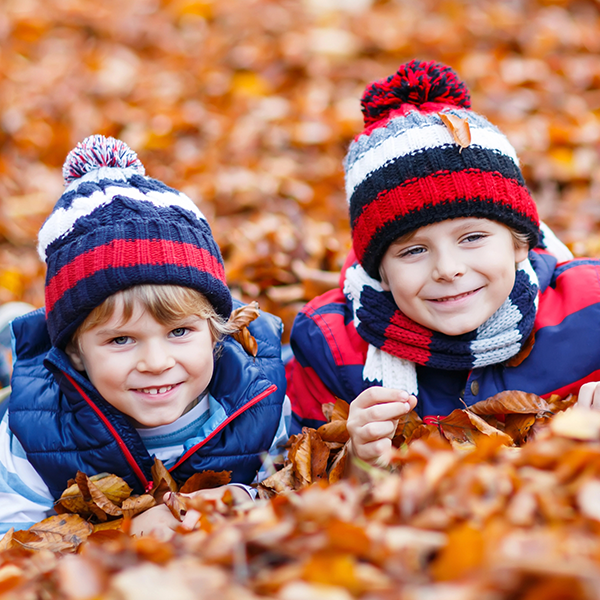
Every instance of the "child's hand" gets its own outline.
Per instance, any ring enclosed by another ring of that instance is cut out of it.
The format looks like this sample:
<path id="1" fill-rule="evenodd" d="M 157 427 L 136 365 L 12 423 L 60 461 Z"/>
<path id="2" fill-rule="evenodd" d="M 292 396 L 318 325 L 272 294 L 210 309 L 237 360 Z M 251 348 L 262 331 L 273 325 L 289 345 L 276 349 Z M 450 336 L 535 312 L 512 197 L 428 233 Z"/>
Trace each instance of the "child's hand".
<path id="1" fill-rule="evenodd" d="M 246 502 L 252 499 L 250 495 L 241 487 L 233 485 L 225 485 L 214 488 L 206 489 L 183 495 L 190 497 L 195 497 L 200 496 L 208 500 L 215 500 L 224 507 L 222 500 L 222 496 L 228 488 L 232 494 L 236 504 Z M 201 513 L 196 510 L 192 509 L 188 510 L 180 525 L 185 528 L 190 530 L 194 529 L 200 519 Z"/>
<path id="2" fill-rule="evenodd" d="M 136 516 L 132 519 L 129 533 L 138 537 L 151 535 L 163 541 L 168 541 L 175 534 L 174 529 L 178 527 L 181 523 L 175 518 L 168 507 L 164 503 L 151 508 Z"/>
<path id="3" fill-rule="evenodd" d="M 143 536 L 151 535 L 163 541 L 167 541 L 172 538 L 176 529 L 181 527 L 190 530 L 194 529 L 201 516 L 197 510 L 188 510 L 181 522 L 176 519 L 167 505 L 163 503 L 149 509 L 133 518 L 131 524 L 130 535 Z M 226 489 L 230 490 L 236 502 L 239 503 L 251 500 L 251 496 L 241 487 L 224 485 L 220 487 L 202 490 L 182 495 L 188 497 L 201 496 L 208 500 L 212 499 L 220 501 Z M 170 492 L 164 494 L 163 501 L 167 503 Z"/>
<path id="4" fill-rule="evenodd" d="M 576 406 L 596 410 L 600 410 L 600 382 L 588 382 L 581 387 L 578 396 Z"/>
<path id="5" fill-rule="evenodd" d="M 406 392 L 393 389 L 374 386 L 361 393 L 350 405 L 347 427 L 350 436 L 352 452 L 359 458 L 370 463 L 387 463 L 387 457 L 391 449 L 391 442 L 396 429 L 399 417 L 409 412 L 416 406 L 417 400 L 415 396 L 410 395 Z"/>

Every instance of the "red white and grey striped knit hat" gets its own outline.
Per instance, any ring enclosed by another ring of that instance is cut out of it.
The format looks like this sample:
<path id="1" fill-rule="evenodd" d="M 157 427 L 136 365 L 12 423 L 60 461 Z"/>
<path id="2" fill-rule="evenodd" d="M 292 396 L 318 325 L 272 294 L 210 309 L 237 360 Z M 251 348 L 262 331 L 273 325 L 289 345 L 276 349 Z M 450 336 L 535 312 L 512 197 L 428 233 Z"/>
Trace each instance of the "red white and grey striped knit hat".
<path id="1" fill-rule="evenodd" d="M 63 167 L 63 174 L 67 187 L 39 232 L 38 252 L 47 265 L 45 293 L 47 324 L 52 344 L 63 349 L 75 331 L 93 309 L 114 293 L 139 284 L 174 284 L 195 289 L 205 295 L 216 311 L 226 319 L 231 315 L 232 301 L 226 282 L 222 257 L 205 217 L 190 198 L 159 181 L 145 176 L 145 169 L 135 153 L 121 141 L 96 134 L 87 138 L 69 153 Z"/>
<path id="2" fill-rule="evenodd" d="M 483 117 L 471 111 L 469 93 L 465 85 L 451 68 L 439 63 L 414 60 L 400 66 L 396 74 L 367 86 L 362 100 L 365 128 L 353 141 L 345 158 L 346 192 L 349 205 L 354 250 L 361 265 L 372 278 L 379 279 L 380 262 L 388 247 L 394 240 L 423 226 L 453 218 L 478 217 L 498 221 L 528 236 L 531 248 L 538 244 L 539 220 L 535 204 L 525 184 L 514 148 L 503 134 Z M 450 113 L 468 121 L 472 140 L 468 147 L 462 148 L 456 143 L 450 130 L 442 121 L 440 113 Z"/>

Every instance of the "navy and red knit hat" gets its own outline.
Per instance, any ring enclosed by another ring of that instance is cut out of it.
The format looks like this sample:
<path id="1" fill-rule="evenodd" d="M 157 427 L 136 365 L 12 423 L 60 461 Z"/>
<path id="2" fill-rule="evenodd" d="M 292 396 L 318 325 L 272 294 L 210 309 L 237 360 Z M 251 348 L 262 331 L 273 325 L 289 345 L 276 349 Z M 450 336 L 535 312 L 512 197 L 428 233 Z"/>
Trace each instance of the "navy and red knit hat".
<path id="1" fill-rule="evenodd" d="M 93 309 L 114 293 L 139 284 L 174 284 L 195 289 L 205 295 L 218 314 L 227 319 L 232 311 L 232 299 L 226 284 L 223 261 L 206 219 L 190 198 L 157 180 L 144 176 L 145 169 L 134 152 L 121 141 L 96 134 L 87 138 L 69 153 L 63 167 L 63 174 L 67 187 L 39 232 L 38 252 L 47 265 L 45 293 L 47 324 L 52 344 L 63 349 L 78 327 Z"/>
<path id="2" fill-rule="evenodd" d="M 539 233 L 539 219 L 535 204 L 525 184 L 514 148 L 503 134 L 483 117 L 471 111 L 469 93 L 465 85 L 451 68 L 439 63 L 414 60 L 401 66 L 396 74 L 367 86 L 362 100 L 365 128 L 353 141 L 345 158 L 346 192 L 349 205 L 354 250 L 360 263 L 370 276 L 379 279 L 379 264 L 388 247 L 394 240 L 423 226 L 449 219 L 463 217 L 478 217 L 498 221 L 528 236 L 530 247 L 537 245 Z M 450 113 L 468 121 L 472 143 L 466 148 L 459 147 L 438 113 Z"/>

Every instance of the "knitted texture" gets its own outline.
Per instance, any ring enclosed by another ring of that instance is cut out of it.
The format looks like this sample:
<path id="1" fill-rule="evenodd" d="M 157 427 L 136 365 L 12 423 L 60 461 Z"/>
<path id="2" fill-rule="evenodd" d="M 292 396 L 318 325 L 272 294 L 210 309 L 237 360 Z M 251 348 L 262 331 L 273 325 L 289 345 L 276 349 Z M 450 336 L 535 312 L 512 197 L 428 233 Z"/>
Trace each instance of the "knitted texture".
<path id="1" fill-rule="evenodd" d="M 528 259 L 518 264 L 513 288 L 509 296 L 498 310 L 485 322 L 472 332 L 457 336 L 449 336 L 429 329 L 411 320 L 398 309 L 390 292 L 384 291 L 379 282 L 368 275 L 358 262 L 347 269 L 344 282 L 344 293 L 352 307 L 354 324 L 361 337 L 370 344 L 363 373 L 364 380 L 416 394 L 418 390 L 415 363 L 445 370 L 468 370 L 504 362 L 518 353 L 532 331 L 537 311 L 539 285 L 537 276 Z"/>
<path id="2" fill-rule="evenodd" d="M 119 140 L 96 135 L 85 139 L 67 157 L 63 169 L 67 187 L 39 232 L 38 252 L 47 265 L 45 293 L 47 324 L 52 344 L 63 349 L 75 331 L 91 311 L 112 294 L 130 287 L 143 284 L 172 284 L 193 288 L 204 294 L 221 316 L 229 318 L 233 301 L 226 283 L 222 257 L 205 217 L 190 198 L 157 180 L 144 176 L 144 168 L 134 152 Z"/>
<path id="3" fill-rule="evenodd" d="M 359 261 L 370 276 L 379 279 L 378 269 L 382 256 L 393 241 L 423 226 L 449 219 L 463 217 L 479 217 L 498 221 L 527 235 L 531 249 L 538 243 L 539 221 L 536 207 L 523 179 L 515 150 L 505 136 L 482 116 L 471 111 L 469 93 L 465 85 L 449 67 L 438 63 L 413 61 L 401 66 L 396 74 L 368 86 L 362 100 L 366 129 L 352 141 L 345 159 L 346 191 L 349 208 L 354 250 Z M 455 142 L 451 132 L 442 121 L 439 113 L 450 113 L 468 121 L 471 134 L 471 144 L 463 149 Z"/>

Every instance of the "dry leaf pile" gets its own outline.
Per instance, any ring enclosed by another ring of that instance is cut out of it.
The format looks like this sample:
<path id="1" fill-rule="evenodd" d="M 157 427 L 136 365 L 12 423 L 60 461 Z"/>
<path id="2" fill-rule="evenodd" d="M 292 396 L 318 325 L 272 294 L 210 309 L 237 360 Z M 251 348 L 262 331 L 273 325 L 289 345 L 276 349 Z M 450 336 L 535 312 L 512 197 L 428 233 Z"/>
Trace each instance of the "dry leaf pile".
<path id="1" fill-rule="evenodd" d="M 344 600 L 439 599 L 597 599 L 600 595 L 600 414 L 567 407 L 574 399 L 544 401 L 534 395 L 503 394 L 452 414 L 452 425 L 431 424 L 427 434 L 416 435 L 415 418 L 406 419 L 397 429 L 398 446 L 389 471 L 358 464 L 365 482 L 344 478 L 346 404 L 340 401 L 329 409 L 330 422 L 317 431 L 306 429 L 292 440 L 288 465 L 261 484 L 261 500 L 243 505 L 187 498 L 174 493 L 184 510 L 198 509 L 203 515 L 195 531 L 180 531 L 169 543 L 150 537 L 133 538 L 117 528 L 90 525 L 77 514 L 62 514 L 1 541 L 5 549 L 0 555 L 0 592 L 3 598 L 121 599 L 126 598 L 259 598 Z M 77 500 L 87 502 L 99 496 L 93 489 L 104 485 L 105 496 L 123 507 L 127 493 L 113 478 L 89 478 L 79 475 L 76 484 L 82 493 Z M 502 407 L 514 415 L 527 416 L 527 430 L 512 438 L 516 424 L 485 428 L 472 414 L 492 422 L 491 411 Z M 154 473 L 163 491 L 170 488 L 159 463 Z M 64 506 L 77 496 L 71 488 L 60 501 Z"/>

